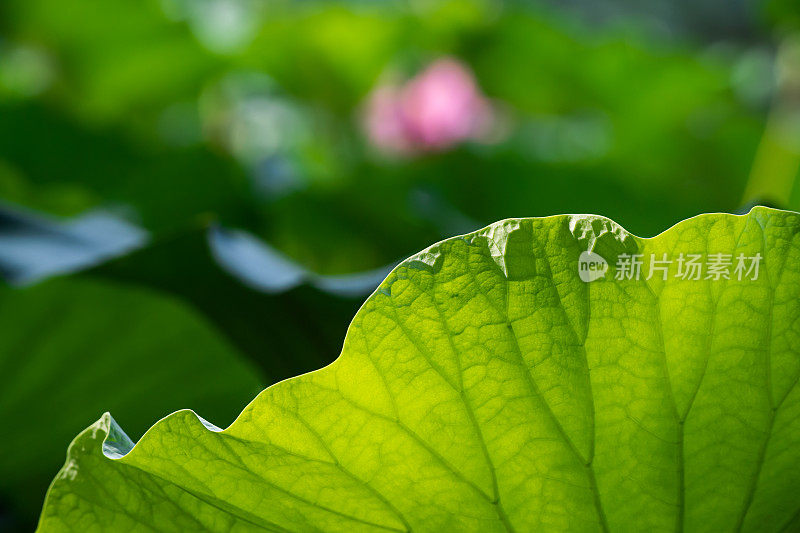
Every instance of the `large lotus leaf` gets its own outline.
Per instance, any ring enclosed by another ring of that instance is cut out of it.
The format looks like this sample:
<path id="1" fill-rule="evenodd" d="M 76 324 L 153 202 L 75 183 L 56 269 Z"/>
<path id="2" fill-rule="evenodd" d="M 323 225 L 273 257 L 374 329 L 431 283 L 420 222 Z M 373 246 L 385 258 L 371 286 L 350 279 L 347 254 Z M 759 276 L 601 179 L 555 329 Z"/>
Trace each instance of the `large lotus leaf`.
<path id="1" fill-rule="evenodd" d="M 25 289 L 0 288 L 0 407 L 0 499 L 6 503 L 11 525 L 35 524 L 41 499 L 62 461 L 64 448 L 85 423 L 111 408 L 132 434 L 141 435 L 155 420 L 173 411 L 176 405 L 191 405 L 221 422 L 233 420 L 243 404 L 265 385 L 257 369 L 228 343 L 213 325 L 179 302 L 155 291 L 95 280 L 59 279 Z"/>
<path id="2" fill-rule="evenodd" d="M 316 369 L 334 360 L 339 350 L 349 321 L 366 295 L 376 287 L 385 274 L 365 273 L 339 278 L 308 274 L 266 245 L 249 236 L 248 249 L 237 249 L 242 234 L 216 229 L 209 231 L 198 227 L 155 243 L 92 269 L 87 275 L 149 287 L 178 296 L 207 317 L 231 342 L 237 349 L 260 367 L 271 383 Z M 256 280 L 230 270 L 227 265 L 245 267 L 258 275 L 271 286 L 258 285 Z M 274 252 L 270 258 L 255 257 L 257 251 Z M 263 250 L 254 250 L 257 242 Z"/>
<path id="3" fill-rule="evenodd" d="M 135 446 L 108 415 L 79 435 L 70 447 L 67 462 L 51 486 L 39 525 L 45 531 L 215 530 L 336 531 L 370 530 L 425 531 L 776 531 L 800 527 L 800 392 L 796 386 L 800 375 L 800 214 L 757 208 L 748 215 L 704 215 L 683 222 L 653 239 L 636 238 L 609 220 L 589 215 L 502 221 L 476 233 L 444 241 L 401 263 L 355 315 L 339 359 L 324 369 L 280 383 L 263 391 L 224 432 L 202 421 L 192 411 L 179 411 L 154 425 Z M 677 277 L 679 255 L 697 254 L 710 263 L 714 254 L 761 258 L 759 273 L 696 280 Z M 586 284 L 579 278 L 578 258 L 589 249 L 609 262 L 606 275 Z M 642 278 L 616 280 L 628 255 L 643 253 Z M 653 263 L 650 254 L 673 261 L 666 272 L 645 279 Z"/>
<path id="4" fill-rule="evenodd" d="M 309 271 L 255 236 L 240 230 L 228 230 L 199 220 L 168 237 L 158 237 L 144 246 L 147 235 L 143 230 L 109 213 L 98 211 L 67 220 L 58 220 L 0 202 L 0 276 L 17 287 L 49 277 L 83 270 L 80 277 L 109 279 L 133 287 L 142 286 L 175 295 L 202 313 L 244 354 L 262 368 L 270 383 L 316 369 L 333 361 L 339 351 L 347 326 L 363 300 L 388 273 L 389 268 L 338 276 L 324 276 Z M 263 320 L 267 316 L 281 318 L 277 320 Z"/>

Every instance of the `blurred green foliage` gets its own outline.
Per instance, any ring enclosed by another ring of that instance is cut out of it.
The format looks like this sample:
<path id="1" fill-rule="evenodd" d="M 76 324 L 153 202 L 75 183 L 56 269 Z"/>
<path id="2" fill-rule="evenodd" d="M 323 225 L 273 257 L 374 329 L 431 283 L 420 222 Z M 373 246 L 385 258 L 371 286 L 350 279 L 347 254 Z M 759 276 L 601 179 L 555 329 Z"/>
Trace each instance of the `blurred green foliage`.
<path id="1" fill-rule="evenodd" d="M 304 285 L 282 294 L 263 294 L 224 273 L 209 253 L 203 230 L 212 221 L 250 231 L 315 273 L 332 274 L 362 271 L 390 264 L 438 240 L 503 218 L 586 212 L 605 214 L 640 236 L 650 236 L 683 219 L 702 212 L 738 210 L 751 201 L 767 199 L 781 207 L 800 207 L 800 188 L 794 184 L 800 162 L 799 10 L 793 1 L 753 2 L 749 29 L 703 35 L 682 27 L 666 35 L 641 18 L 625 18 L 625 2 L 609 0 L 623 15 L 597 22 L 573 11 L 558 10 L 551 5 L 492 0 L 333 2 L 274 0 L 3 0 L 0 4 L 0 199 L 64 217 L 102 206 L 150 230 L 156 244 L 52 287 L 0 291 L 0 306 L 35 309 L 51 291 L 62 303 L 71 283 L 120 285 L 87 289 L 82 312 L 102 318 L 141 292 L 164 315 L 168 300 L 186 308 L 198 336 L 220 337 L 224 352 L 251 359 L 223 376 L 248 383 L 213 415 L 215 398 L 187 390 L 172 397 L 158 397 L 138 411 L 109 393 L 91 395 L 89 374 L 70 414 L 56 430 L 43 406 L 30 416 L 38 431 L 15 437 L 15 449 L 24 450 L 24 439 L 44 439 L 58 448 L 107 408 L 137 436 L 155 416 L 177 408 L 196 407 L 214 423 L 224 424 L 253 387 L 328 363 L 335 355 L 360 298 L 338 298 Z M 381 153 L 361 125 L 375 87 L 410 78 L 442 56 L 463 61 L 494 108 L 495 124 L 489 140 L 402 156 Z M 136 372 L 104 364 L 115 349 L 129 353 L 147 348 L 110 334 L 107 348 L 69 368 L 56 361 L 66 352 L 53 350 L 53 367 L 41 366 L 41 372 L 77 372 L 97 367 L 136 386 Z M 10 481 L 0 486 L 14 515 L 21 500 L 30 502 L 15 525 L 33 520 L 49 468 L 54 473 L 62 454 L 41 463 L 43 473 L 22 489 Z M 227 367 L 228 354 L 210 356 L 189 342 L 170 346 L 176 361 L 194 357 L 210 372 Z M 0 325 L 1 330 L 53 333 L 51 323 L 18 317 Z M 691 13 L 728 11 L 728 3 L 698 0 Z M 90 328 L 74 327 L 72 343 L 93 346 Z M 0 352 L 0 369 L 9 356 L 24 357 L 20 350 Z M 26 465 L 41 459 L 45 447 L 31 452 Z M 78 313 L 57 304 L 53 316 Z M 145 338 L 159 342 L 157 327 Z M 648 0 L 637 11 L 659 3 Z M 162 326 L 177 328 L 168 317 Z"/>
<path id="2" fill-rule="evenodd" d="M 318 272 L 345 272 L 383 265 L 443 236 L 504 217 L 587 211 L 609 215 L 646 236 L 696 212 L 738 209 L 763 127 L 771 82 L 757 69 L 747 76 L 748 42 L 697 43 L 662 39 L 632 25 L 594 27 L 548 9 L 466 0 L 406 4 L 259 2 L 235 0 L 117 2 L 37 0 L 9 0 L 2 5 L 3 58 L 24 52 L 33 66 L 17 67 L 16 83 L 5 82 L 0 120 L 0 196 L 56 213 L 73 213 L 98 204 L 118 206 L 156 232 L 178 227 L 198 214 L 210 214 L 225 223 L 250 229 Z M 474 69 L 479 86 L 498 106 L 503 130 L 497 142 L 405 159 L 385 158 L 372 151 L 359 126 L 359 113 L 370 90 L 391 72 L 410 74 L 444 54 L 458 57 Z M 419 200 L 433 196 L 442 208 L 428 209 Z"/>

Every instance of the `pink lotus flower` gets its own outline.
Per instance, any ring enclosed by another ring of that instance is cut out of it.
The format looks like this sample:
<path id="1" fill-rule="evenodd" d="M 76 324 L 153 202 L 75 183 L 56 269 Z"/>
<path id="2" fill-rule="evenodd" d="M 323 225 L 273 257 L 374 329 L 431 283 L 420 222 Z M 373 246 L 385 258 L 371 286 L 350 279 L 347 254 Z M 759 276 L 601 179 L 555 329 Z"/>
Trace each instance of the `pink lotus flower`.
<path id="1" fill-rule="evenodd" d="M 428 151 L 442 151 L 466 140 L 479 140 L 486 137 L 491 126 L 493 116 L 490 104 L 481 93 L 470 70 L 463 63 L 451 58 L 443 58 L 432 63 L 423 71 L 403 85 L 385 84 L 378 86 L 370 95 L 367 103 L 364 125 L 370 141 L 382 151 L 399 154 L 411 154 Z"/>

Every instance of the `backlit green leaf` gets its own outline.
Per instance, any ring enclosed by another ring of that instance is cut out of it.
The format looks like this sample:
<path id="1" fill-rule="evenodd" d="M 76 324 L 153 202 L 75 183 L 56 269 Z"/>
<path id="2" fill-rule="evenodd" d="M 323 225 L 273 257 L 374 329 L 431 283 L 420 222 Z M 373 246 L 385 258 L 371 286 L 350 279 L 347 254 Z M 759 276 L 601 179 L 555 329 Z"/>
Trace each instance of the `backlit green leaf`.
<path id="1" fill-rule="evenodd" d="M 747 216 L 704 215 L 683 222 L 653 239 L 638 239 L 607 219 L 587 215 L 502 221 L 476 233 L 444 241 L 401 263 L 367 301 L 350 326 L 341 357 L 327 368 L 274 385 L 261 393 L 229 428 L 222 432 L 182 410 L 153 425 L 135 447 L 108 415 L 79 435 L 70 447 L 67 462 L 51 486 L 40 523 L 43 531 L 215 530 L 328 531 L 780 531 L 797 527 L 800 504 L 800 353 L 800 214 L 757 208 Z M 589 250 L 609 263 L 606 275 L 588 284 L 579 279 L 579 256 Z M 680 256 L 701 255 L 704 269 L 700 280 L 679 278 Z M 730 254 L 729 279 L 706 279 L 715 254 Z M 626 257 L 642 253 L 641 278 L 619 279 Z M 738 256 L 760 259 L 758 275 L 736 270 Z M 665 276 L 658 270 L 650 255 L 671 261 Z"/>

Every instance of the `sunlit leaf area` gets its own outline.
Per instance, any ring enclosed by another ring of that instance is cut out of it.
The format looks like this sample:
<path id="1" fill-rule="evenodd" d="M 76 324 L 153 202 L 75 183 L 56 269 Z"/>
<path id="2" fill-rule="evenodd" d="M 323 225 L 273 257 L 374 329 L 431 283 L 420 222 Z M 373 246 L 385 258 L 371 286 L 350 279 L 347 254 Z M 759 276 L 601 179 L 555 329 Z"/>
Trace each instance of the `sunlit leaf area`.
<path id="1" fill-rule="evenodd" d="M 0 532 L 47 531 L 545 531 L 800 531 L 800 179 L 800 5 L 793 1 L 556 0 L 1 0 L 0 22 Z"/>

